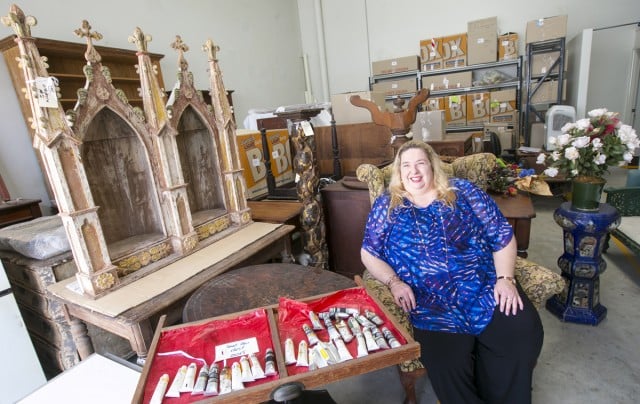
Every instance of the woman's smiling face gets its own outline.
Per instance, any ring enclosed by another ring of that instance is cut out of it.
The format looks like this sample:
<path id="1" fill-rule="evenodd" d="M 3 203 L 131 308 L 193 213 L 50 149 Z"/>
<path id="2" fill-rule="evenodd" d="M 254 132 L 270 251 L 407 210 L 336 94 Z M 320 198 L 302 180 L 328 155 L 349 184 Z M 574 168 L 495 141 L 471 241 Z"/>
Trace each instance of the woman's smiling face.
<path id="1" fill-rule="evenodd" d="M 413 195 L 418 195 L 428 192 L 433 189 L 433 173 L 431 164 L 424 150 L 414 147 L 406 150 L 401 154 L 400 169 L 400 174 L 404 188 L 408 192 Z"/>

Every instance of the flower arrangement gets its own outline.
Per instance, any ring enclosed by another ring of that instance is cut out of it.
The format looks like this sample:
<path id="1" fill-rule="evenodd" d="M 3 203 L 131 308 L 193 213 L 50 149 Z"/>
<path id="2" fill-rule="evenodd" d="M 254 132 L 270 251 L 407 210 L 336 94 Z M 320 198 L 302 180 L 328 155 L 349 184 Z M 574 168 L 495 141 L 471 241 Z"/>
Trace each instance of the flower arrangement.
<path id="1" fill-rule="evenodd" d="M 491 191 L 509 196 L 515 196 L 518 189 L 532 191 L 528 188 L 533 179 L 534 182 L 537 177 L 534 169 L 525 169 L 514 163 L 507 163 L 499 158 L 496 161 L 496 165 L 492 171 L 488 176 L 487 181 L 487 188 Z"/>
<path id="2" fill-rule="evenodd" d="M 636 132 L 632 127 L 621 123 L 617 113 L 608 111 L 605 107 L 593 110 L 588 113 L 588 118 L 581 119 L 573 123 L 568 123 L 562 127 L 562 134 L 555 138 L 550 139 L 550 145 L 555 149 L 549 154 L 541 153 L 537 159 L 537 163 L 546 165 L 544 172 L 545 176 L 554 177 L 560 173 L 569 179 L 577 177 L 589 177 L 602 178 L 610 166 L 618 166 L 626 164 L 632 160 L 634 149 L 640 145 Z"/>

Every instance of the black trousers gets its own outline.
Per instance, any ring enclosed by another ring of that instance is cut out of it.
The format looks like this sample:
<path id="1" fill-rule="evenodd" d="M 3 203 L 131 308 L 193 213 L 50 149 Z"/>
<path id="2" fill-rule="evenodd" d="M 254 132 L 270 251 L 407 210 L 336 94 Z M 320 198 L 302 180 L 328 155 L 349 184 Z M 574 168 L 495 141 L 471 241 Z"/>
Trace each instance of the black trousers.
<path id="1" fill-rule="evenodd" d="M 446 333 L 414 329 L 415 340 L 421 344 L 421 359 L 426 368 L 436 395 L 442 404 L 478 403 L 497 404 L 531 404 L 532 374 L 543 343 L 543 328 L 537 311 L 519 287 L 525 310 L 507 316 L 500 312 L 497 305 L 491 321 L 480 335 Z"/>

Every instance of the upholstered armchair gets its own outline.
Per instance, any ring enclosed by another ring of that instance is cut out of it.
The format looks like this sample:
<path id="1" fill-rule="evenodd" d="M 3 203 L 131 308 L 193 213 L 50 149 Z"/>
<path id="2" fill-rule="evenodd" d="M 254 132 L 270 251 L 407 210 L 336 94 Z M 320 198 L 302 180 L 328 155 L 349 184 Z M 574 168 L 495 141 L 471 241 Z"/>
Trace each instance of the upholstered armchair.
<path id="1" fill-rule="evenodd" d="M 518 282 L 533 304 L 538 308 L 542 307 L 548 298 L 559 293 L 564 289 L 565 283 L 561 275 L 557 274 L 546 268 L 518 256 L 516 263 L 515 275 Z M 443 161 L 443 168 L 450 176 L 468 179 L 486 191 L 488 175 L 496 165 L 496 156 L 491 153 L 480 153 L 457 158 L 449 163 Z M 378 298 L 389 312 L 412 334 L 412 328 L 408 316 L 395 302 L 392 295 L 387 286 L 375 279 L 366 269 L 362 277 L 367 289 Z M 377 196 L 384 192 L 390 181 L 391 169 L 390 165 L 380 168 L 370 164 L 361 164 L 356 171 L 358 179 L 363 182 L 367 183 L 372 203 Z M 399 364 L 402 383 L 407 393 L 407 402 L 415 402 L 415 380 L 425 372 L 423 364 L 417 359 Z"/>

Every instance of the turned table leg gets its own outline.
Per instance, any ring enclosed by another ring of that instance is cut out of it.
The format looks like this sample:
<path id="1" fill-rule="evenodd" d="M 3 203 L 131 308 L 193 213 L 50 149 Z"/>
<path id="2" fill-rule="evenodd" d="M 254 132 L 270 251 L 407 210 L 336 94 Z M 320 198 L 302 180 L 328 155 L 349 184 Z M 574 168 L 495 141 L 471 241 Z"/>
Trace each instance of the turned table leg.
<path id="1" fill-rule="evenodd" d="M 69 319 L 70 329 L 79 355 L 82 361 L 95 352 L 92 342 L 88 335 L 87 327 L 85 323 L 77 318 L 72 317 Z"/>
<path id="2" fill-rule="evenodd" d="M 418 369 L 408 372 L 401 371 L 399 367 L 398 368 L 401 382 L 405 391 L 406 396 L 404 404 L 416 404 L 417 402 L 415 386 L 417 380 L 426 374 L 426 369 L 422 368 Z"/>

